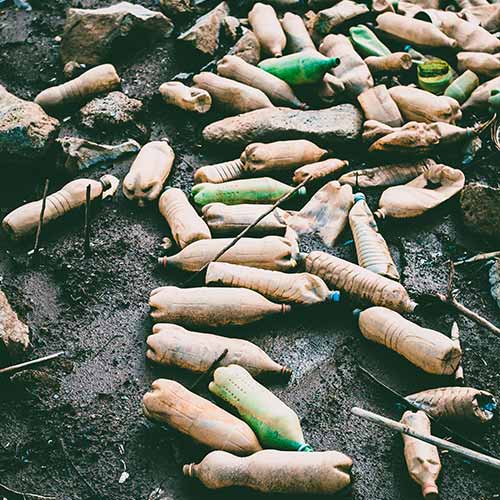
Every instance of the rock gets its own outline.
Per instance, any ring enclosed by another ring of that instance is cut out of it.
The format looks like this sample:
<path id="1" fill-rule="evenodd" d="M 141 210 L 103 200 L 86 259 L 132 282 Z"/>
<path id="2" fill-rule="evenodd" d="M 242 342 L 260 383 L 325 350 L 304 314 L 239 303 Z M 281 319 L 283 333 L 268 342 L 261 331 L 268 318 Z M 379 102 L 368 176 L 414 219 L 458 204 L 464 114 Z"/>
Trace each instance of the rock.
<path id="1" fill-rule="evenodd" d="M 19 320 L 18 316 L 12 308 L 5 295 L 0 289 L 0 341 L 2 342 L 10 356 L 17 358 L 21 356 L 30 346 L 29 331 L 28 326 Z"/>
<path id="2" fill-rule="evenodd" d="M 81 108 L 80 113 L 82 126 L 92 129 L 100 127 L 109 130 L 128 136 L 135 138 L 141 142 L 148 137 L 148 132 L 147 128 L 140 120 L 140 116 L 143 106 L 142 102 L 136 99 L 131 98 L 119 91 L 114 91 L 103 97 L 99 97 L 94 99 Z"/>
<path id="3" fill-rule="evenodd" d="M 42 158 L 47 154 L 55 139 L 59 128 L 59 121 L 48 115 L 38 104 L 21 99 L 8 92 L 4 87 L 0 85 L 0 155 L 2 159 L 2 164 L 14 163 L 19 164 L 31 163 Z"/>
<path id="4" fill-rule="evenodd" d="M 169 16 L 175 17 L 181 15 L 190 13 L 194 10 L 190 0 L 160 0 L 160 5 L 162 10 Z"/>
<path id="5" fill-rule="evenodd" d="M 141 146 L 137 141 L 130 139 L 122 144 L 112 145 L 100 144 L 89 141 L 85 139 L 74 137 L 64 137 L 57 139 L 67 157 L 65 164 L 65 168 L 70 174 L 75 175 L 81 170 L 84 170 L 96 165 L 107 163 L 108 164 L 125 155 L 136 153 L 140 150 Z"/>
<path id="6" fill-rule="evenodd" d="M 460 203 L 463 214 L 464 222 L 465 226 L 471 231 L 483 237 L 490 238 L 500 241 L 500 233 L 499 229 L 500 223 L 500 188 L 494 188 L 478 183 L 472 183 L 465 186 L 461 193 L 460 199 Z"/>
<path id="7" fill-rule="evenodd" d="M 245 61 L 250 64 L 257 65 L 260 60 L 260 44 L 255 34 L 251 30 L 245 29 L 244 33 L 238 41 L 227 54 L 234 55 L 239 57 Z"/>
<path id="8" fill-rule="evenodd" d="M 144 37 L 155 38 L 167 37 L 173 32 L 173 22 L 162 13 L 149 10 L 145 7 L 127 2 L 121 2 L 109 7 L 97 9 L 84 9 L 70 8 L 67 15 L 61 47 L 61 57 L 64 64 L 70 61 L 93 65 L 109 62 L 113 51 L 119 49 L 119 43 L 132 37 L 139 37 L 142 47 Z"/>
<path id="9" fill-rule="evenodd" d="M 79 76 L 84 72 L 88 69 L 87 68 L 86 65 L 82 64 L 77 63 L 79 62 L 74 61 L 70 61 L 65 64 L 63 71 L 66 78 L 66 79 L 70 80 L 75 78 Z"/>
<path id="10" fill-rule="evenodd" d="M 226 2 L 222 2 L 206 14 L 198 19 L 192 27 L 178 37 L 178 39 L 188 44 L 204 54 L 210 55 L 214 55 L 219 45 L 219 36 L 222 23 L 224 19 L 229 13 L 229 7 Z"/>
<path id="11" fill-rule="evenodd" d="M 225 39 L 230 40 L 233 44 L 237 41 L 242 32 L 240 20 L 233 16 L 226 16 L 222 23 L 222 27 L 225 37 Z"/>
<path id="12" fill-rule="evenodd" d="M 352 104 L 343 104 L 326 109 L 309 111 L 293 110 L 286 108 L 265 108 L 221 120 L 208 125 L 203 131 L 203 136 L 206 141 L 218 144 L 240 144 L 244 145 L 254 142 L 261 142 L 292 139 L 307 139 L 319 145 L 329 146 L 335 144 L 354 141 L 359 139 L 363 121 L 362 113 Z"/>

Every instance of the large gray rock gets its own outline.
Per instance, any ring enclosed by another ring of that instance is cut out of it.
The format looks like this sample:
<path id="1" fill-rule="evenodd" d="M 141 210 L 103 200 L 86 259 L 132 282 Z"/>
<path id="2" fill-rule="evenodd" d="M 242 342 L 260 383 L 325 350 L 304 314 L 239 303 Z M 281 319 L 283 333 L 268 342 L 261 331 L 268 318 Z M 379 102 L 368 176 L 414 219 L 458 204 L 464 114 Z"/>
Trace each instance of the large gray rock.
<path id="1" fill-rule="evenodd" d="M 30 347 L 29 331 L 28 327 L 20 320 L 15 312 L 12 308 L 5 294 L 0 289 L 0 340 L 11 357 L 19 357 Z"/>
<path id="2" fill-rule="evenodd" d="M 45 156 L 53 143 L 58 132 L 59 124 L 58 120 L 46 114 L 44 110 L 36 103 L 21 99 L 8 92 L 4 87 L 0 85 L 0 155 L 2 159 L 2 164 L 15 163 L 31 163 Z"/>
<path id="3" fill-rule="evenodd" d="M 461 193 L 460 202 L 465 226 L 471 231 L 484 237 L 491 238 L 500 241 L 500 189 L 491 187 L 477 183 L 472 183 L 465 186 Z"/>
<path id="4" fill-rule="evenodd" d="M 320 145 L 328 146 L 357 140 L 360 136 L 363 120 L 361 112 L 354 106 L 350 104 L 343 104 L 326 109 L 306 111 L 283 108 L 265 108 L 221 120 L 208 125 L 203 131 L 203 136 L 206 141 L 217 144 L 246 144 L 259 141 L 270 141 L 292 139 L 308 139 Z"/>
<path id="5" fill-rule="evenodd" d="M 61 57 L 64 63 L 71 61 L 93 65 L 109 62 L 113 50 L 119 49 L 119 42 L 136 35 L 140 37 L 141 43 L 145 35 L 151 38 L 169 37 L 173 30 L 173 22 L 162 13 L 149 10 L 145 7 L 127 2 L 121 2 L 113 6 L 97 9 L 80 9 L 72 8 L 68 10 L 61 46 Z"/>

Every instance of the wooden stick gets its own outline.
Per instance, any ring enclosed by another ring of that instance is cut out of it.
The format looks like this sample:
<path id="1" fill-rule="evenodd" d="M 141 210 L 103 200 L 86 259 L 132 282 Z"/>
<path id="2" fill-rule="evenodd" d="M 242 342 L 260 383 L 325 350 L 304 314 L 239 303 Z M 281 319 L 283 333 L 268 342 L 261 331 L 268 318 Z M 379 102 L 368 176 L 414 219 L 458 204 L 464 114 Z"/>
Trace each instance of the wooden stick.
<path id="1" fill-rule="evenodd" d="M 451 336 L 450 334 L 451 339 L 457 348 L 461 350 L 460 335 L 458 325 L 455 320 L 452 325 L 451 332 Z M 455 372 L 454 377 L 456 381 L 459 385 L 463 385 L 464 381 L 464 373 L 461 361 Z"/>
<path id="2" fill-rule="evenodd" d="M 0 482 L 0 488 L 3 489 L 8 492 L 21 497 L 26 498 L 24 497 L 29 497 L 38 499 L 43 500 L 56 500 L 56 497 L 50 496 L 46 496 L 30 493 L 18 491 L 8 487 Z"/>
<path id="3" fill-rule="evenodd" d="M 65 354 L 64 351 L 61 351 L 56 353 L 25 362 L 19 364 L 13 365 L 0 369 L 0 375 L 20 370 L 34 366 L 57 358 Z"/>
<path id="4" fill-rule="evenodd" d="M 90 215 L 90 205 L 91 185 L 89 184 L 86 188 L 85 216 L 84 235 L 84 251 L 85 257 L 89 257 L 91 255 L 90 238 L 90 225 L 89 221 Z"/>
<path id="5" fill-rule="evenodd" d="M 48 192 L 49 184 L 50 181 L 48 177 L 45 182 L 44 190 L 42 199 L 42 203 L 38 225 L 35 240 L 34 247 L 32 251 L 32 254 L 35 258 L 38 253 L 39 249 L 39 245 L 40 239 L 43 223 L 44 214 L 46 207 L 46 200 Z"/>
<path id="6" fill-rule="evenodd" d="M 205 377 L 210 375 L 213 370 L 215 369 L 228 353 L 228 349 L 227 348 L 220 354 L 222 355 L 218 356 L 206 371 L 201 374 L 196 380 L 190 388 L 191 391 L 193 391 Z"/>
<path id="7" fill-rule="evenodd" d="M 466 458 L 500 470 L 500 460 L 496 459 L 475 451 L 434 436 L 422 434 L 414 430 L 410 427 L 372 412 L 354 406 L 350 412 L 355 415 L 375 423 L 383 427 L 389 428 L 398 432 L 403 433 L 425 442 L 456 453 Z"/>
<path id="8" fill-rule="evenodd" d="M 467 259 L 463 260 L 455 261 L 453 264 L 456 266 L 480 261 L 484 260 L 488 260 L 496 257 L 500 257 L 500 251 L 493 251 L 495 252 L 482 253 Z"/>

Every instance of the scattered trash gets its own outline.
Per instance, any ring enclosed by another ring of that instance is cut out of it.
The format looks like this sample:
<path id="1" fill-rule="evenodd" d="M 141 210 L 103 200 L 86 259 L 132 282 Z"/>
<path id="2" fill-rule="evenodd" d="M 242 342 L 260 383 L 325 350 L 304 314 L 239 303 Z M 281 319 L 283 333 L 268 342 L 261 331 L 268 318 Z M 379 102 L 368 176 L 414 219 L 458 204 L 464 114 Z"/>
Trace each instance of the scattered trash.
<path id="1" fill-rule="evenodd" d="M 369 12 L 369 9 L 367 5 L 348 0 L 342 0 L 331 7 L 319 11 L 312 21 L 312 35 L 314 40 L 318 41 L 323 37 L 331 33 L 342 24 L 365 14 Z"/>
<path id="2" fill-rule="evenodd" d="M 397 52 L 386 56 L 369 56 L 364 61 L 373 75 L 390 74 L 397 74 L 408 71 L 413 67 L 413 61 L 410 55 L 404 52 Z"/>
<path id="3" fill-rule="evenodd" d="M 445 90 L 444 95 L 453 98 L 461 104 L 462 104 L 469 98 L 472 93 L 479 85 L 479 79 L 476 74 L 469 70 L 467 70 L 451 83 Z"/>
<path id="4" fill-rule="evenodd" d="M 500 87 L 500 76 L 497 77 L 485 82 L 474 90 L 468 99 L 462 104 L 462 110 L 487 108 L 490 97 L 492 92 Z"/>
<path id="5" fill-rule="evenodd" d="M 239 57 L 246 62 L 250 64 L 255 65 L 260 61 L 260 54 L 261 50 L 259 41 L 252 30 L 244 29 L 242 36 L 230 50 L 227 55 L 234 55 Z"/>
<path id="6" fill-rule="evenodd" d="M 205 90 L 192 87 L 188 87 L 180 82 L 175 82 L 173 81 L 164 83 L 160 86 L 159 91 L 164 101 L 168 104 L 176 106 L 184 110 L 189 111 L 196 112 L 201 114 L 209 111 L 212 104 L 212 99 L 209 93 Z"/>
<path id="7" fill-rule="evenodd" d="M 306 179 L 310 181 L 317 181 L 329 178 L 340 170 L 341 170 L 349 166 L 349 162 L 346 160 L 342 160 L 334 158 L 330 158 L 322 161 L 309 163 L 295 170 L 293 177 L 293 183 L 298 184 L 305 181 Z"/>
<path id="8" fill-rule="evenodd" d="M 358 101 L 363 111 L 367 121 L 372 120 L 382 123 L 391 127 L 401 127 L 404 122 L 403 118 L 395 102 L 388 91 L 385 85 L 378 85 L 378 86 L 370 88 L 361 93 L 357 97 Z"/>
<path id="9" fill-rule="evenodd" d="M 258 2 L 256 2 L 248 14 L 248 20 L 254 33 L 258 40 L 261 48 L 264 52 L 274 57 L 281 57 L 286 44 L 286 37 L 275 11 L 273 7 L 269 5 Z"/>
<path id="10" fill-rule="evenodd" d="M 281 20 L 281 24 L 287 39 L 286 47 L 290 53 L 294 53 L 309 50 L 316 51 L 315 45 L 307 29 L 303 20 L 300 16 L 290 12 L 285 12 Z"/>
<path id="11" fill-rule="evenodd" d="M 457 322 L 455 320 L 452 325 L 450 337 L 453 342 L 457 348 L 461 351 L 460 334 Z M 458 385 L 463 385 L 464 381 L 464 373 L 462 363 L 460 363 L 456 370 L 454 374 L 454 378 Z"/>
<path id="12" fill-rule="evenodd" d="M 495 55 L 478 52 L 461 52 L 457 54 L 458 71 L 463 72 L 469 70 L 480 76 L 488 78 L 494 78 L 500 75 L 500 54 Z"/>

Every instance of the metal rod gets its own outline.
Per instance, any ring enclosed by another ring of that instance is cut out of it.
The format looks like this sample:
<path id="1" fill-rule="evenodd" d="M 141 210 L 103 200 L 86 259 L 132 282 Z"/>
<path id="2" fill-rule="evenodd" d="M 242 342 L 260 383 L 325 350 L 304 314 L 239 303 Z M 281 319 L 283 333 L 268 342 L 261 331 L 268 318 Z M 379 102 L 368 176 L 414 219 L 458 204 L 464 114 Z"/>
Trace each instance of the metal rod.
<path id="1" fill-rule="evenodd" d="M 0 369 L 0 374 L 4 374 L 9 373 L 34 366 L 57 358 L 63 355 L 65 351 L 62 351 L 32 360 L 14 365 L 13 365 Z"/>

